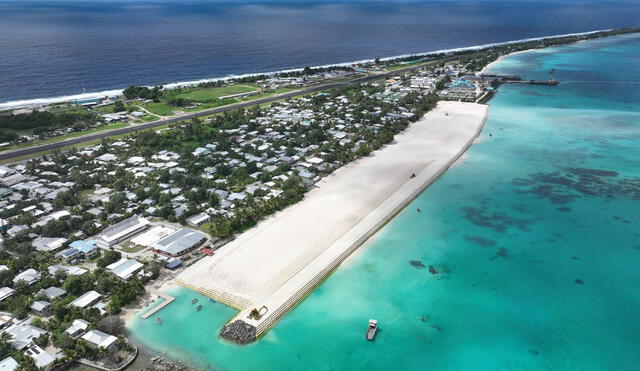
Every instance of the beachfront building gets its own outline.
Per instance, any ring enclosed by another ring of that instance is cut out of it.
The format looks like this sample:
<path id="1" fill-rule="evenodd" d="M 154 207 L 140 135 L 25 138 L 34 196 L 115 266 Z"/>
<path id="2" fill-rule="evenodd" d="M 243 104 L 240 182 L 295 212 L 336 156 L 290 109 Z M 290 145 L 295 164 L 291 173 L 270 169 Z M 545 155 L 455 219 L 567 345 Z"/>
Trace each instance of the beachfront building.
<path id="1" fill-rule="evenodd" d="M 143 264 L 133 259 L 128 259 L 124 258 L 106 267 L 108 271 L 112 273 L 122 280 L 128 280 L 135 274 L 142 270 L 144 266 Z"/>
<path id="2" fill-rule="evenodd" d="M 187 228 L 183 228 L 151 245 L 152 250 L 157 253 L 167 256 L 176 257 L 183 255 L 195 249 L 208 239 L 204 234 Z"/>
<path id="3" fill-rule="evenodd" d="M 97 245 L 102 248 L 108 248 L 129 238 L 141 232 L 149 227 L 149 221 L 143 217 L 133 216 L 107 228 L 100 234 L 96 240 Z"/>
<path id="4" fill-rule="evenodd" d="M 117 342 L 118 338 L 112 335 L 107 334 L 98 330 L 91 330 L 80 337 L 85 341 L 91 346 L 97 349 L 105 349 L 109 351 L 114 351 L 117 347 Z"/>
<path id="5" fill-rule="evenodd" d="M 453 99 L 466 100 L 474 100 L 477 92 L 477 88 L 475 84 L 468 80 L 464 79 L 459 79 L 447 84 L 444 94 L 447 98 Z"/>

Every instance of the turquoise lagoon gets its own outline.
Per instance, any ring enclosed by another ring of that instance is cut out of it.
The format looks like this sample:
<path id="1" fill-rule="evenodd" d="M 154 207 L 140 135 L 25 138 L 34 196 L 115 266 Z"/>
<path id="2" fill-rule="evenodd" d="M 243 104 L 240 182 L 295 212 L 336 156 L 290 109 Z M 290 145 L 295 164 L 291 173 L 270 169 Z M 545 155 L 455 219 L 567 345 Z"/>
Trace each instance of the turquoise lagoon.
<path id="1" fill-rule="evenodd" d="M 558 86 L 504 85 L 491 103 L 490 117 L 478 141 L 461 160 L 361 248 L 259 341 L 249 346 L 237 346 L 218 339 L 217 332 L 236 311 L 181 288 L 173 291 L 178 300 L 158 313 L 165 322 L 137 319 L 131 326 L 132 336 L 144 345 L 200 367 L 228 370 L 338 370 L 342 369 L 521 370 L 632 370 L 640 365 L 640 97 L 640 36 L 625 36 L 512 55 L 493 67 L 492 72 L 521 74 L 528 79 L 556 79 L 563 82 Z M 381 329 L 374 343 L 363 340 L 368 318 L 378 318 Z M 198 313 L 189 302 L 197 296 L 205 307 Z"/>

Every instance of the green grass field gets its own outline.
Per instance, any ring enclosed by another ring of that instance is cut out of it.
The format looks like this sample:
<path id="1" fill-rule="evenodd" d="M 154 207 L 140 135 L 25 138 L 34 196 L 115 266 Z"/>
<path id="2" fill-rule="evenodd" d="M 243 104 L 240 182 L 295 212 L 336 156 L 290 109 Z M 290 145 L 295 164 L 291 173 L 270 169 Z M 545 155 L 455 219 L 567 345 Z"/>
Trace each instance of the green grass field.
<path id="1" fill-rule="evenodd" d="M 220 97 L 230 95 L 250 92 L 258 90 L 258 87 L 254 85 L 234 85 L 228 87 L 208 89 L 199 89 L 186 93 L 181 93 L 170 97 L 177 97 L 191 100 L 196 102 L 203 103 L 219 100 Z"/>
<path id="2" fill-rule="evenodd" d="M 241 98 L 235 98 L 220 100 L 219 98 L 224 96 L 250 92 L 260 90 L 256 84 L 242 84 L 219 88 L 204 89 L 192 88 L 182 89 L 182 92 L 178 93 L 168 92 L 163 95 L 160 102 L 156 103 L 148 103 L 143 105 L 148 111 L 161 116 L 169 116 L 173 114 L 177 111 L 184 111 L 191 112 L 214 108 L 235 103 L 254 100 L 296 90 L 296 88 L 283 88 L 276 91 L 263 92 L 252 96 Z M 168 101 L 175 98 L 182 98 L 187 99 L 199 104 L 198 107 L 186 109 L 169 105 Z"/>

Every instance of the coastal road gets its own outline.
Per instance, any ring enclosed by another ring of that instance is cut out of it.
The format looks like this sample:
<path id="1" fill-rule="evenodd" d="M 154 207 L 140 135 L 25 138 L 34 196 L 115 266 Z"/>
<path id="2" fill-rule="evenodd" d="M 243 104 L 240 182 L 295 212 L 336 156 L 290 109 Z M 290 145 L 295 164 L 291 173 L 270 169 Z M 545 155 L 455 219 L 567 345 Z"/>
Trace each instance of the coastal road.
<path id="1" fill-rule="evenodd" d="M 410 72 L 433 64 L 445 62 L 455 59 L 455 57 L 449 57 L 428 62 L 396 70 L 373 75 L 364 76 L 352 80 L 322 84 L 308 87 L 303 89 L 268 97 L 205 110 L 159 120 L 154 122 L 139 124 L 63 140 L 56 142 L 28 147 L 4 152 L 0 152 L 0 161 L 4 161 L 35 154 L 42 152 L 95 140 L 129 133 L 137 131 L 151 129 L 171 123 L 224 112 L 236 109 L 250 107 L 256 105 L 267 103 L 334 88 L 386 78 L 407 72 Z"/>

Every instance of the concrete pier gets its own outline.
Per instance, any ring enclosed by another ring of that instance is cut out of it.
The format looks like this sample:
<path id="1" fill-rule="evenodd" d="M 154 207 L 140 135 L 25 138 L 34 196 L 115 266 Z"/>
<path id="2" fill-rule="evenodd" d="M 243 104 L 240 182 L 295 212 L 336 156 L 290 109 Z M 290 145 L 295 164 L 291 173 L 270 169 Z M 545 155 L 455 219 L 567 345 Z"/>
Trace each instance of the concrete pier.
<path id="1" fill-rule="evenodd" d="M 140 316 L 144 319 L 146 319 L 153 315 L 168 305 L 175 300 L 175 298 L 166 294 L 158 292 L 159 293 L 155 293 L 160 297 L 164 299 L 164 301 L 158 305 L 146 312 Z"/>

